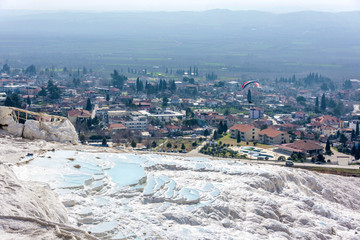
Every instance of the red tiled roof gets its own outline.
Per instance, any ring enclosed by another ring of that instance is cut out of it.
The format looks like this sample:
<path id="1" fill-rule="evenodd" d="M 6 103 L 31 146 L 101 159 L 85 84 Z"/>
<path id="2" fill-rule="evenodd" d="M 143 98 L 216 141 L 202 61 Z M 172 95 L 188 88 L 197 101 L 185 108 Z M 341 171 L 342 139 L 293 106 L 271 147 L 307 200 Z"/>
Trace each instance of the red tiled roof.
<path id="1" fill-rule="evenodd" d="M 268 128 L 266 129 L 265 129 L 259 132 L 258 134 L 261 135 L 266 135 L 270 137 L 275 137 L 282 134 L 285 134 L 285 132 L 279 131 L 269 128 Z"/>
<path id="2" fill-rule="evenodd" d="M 322 147 L 321 144 L 315 141 L 307 140 L 298 140 L 294 142 L 286 144 L 278 145 L 277 146 L 277 147 L 287 149 L 287 150 L 300 151 L 318 150 L 323 149 L 323 145 Z"/>
<path id="3" fill-rule="evenodd" d="M 126 129 L 126 126 L 120 123 L 112 123 L 114 124 L 109 124 L 108 127 L 110 129 Z"/>
<path id="4" fill-rule="evenodd" d="M 246 132 L 251 129 L 254 128 L 255 128 L 255 127 L 248 125 L 240 124 L 236 124 L 238 125 L 235 125 L 229 129 L 236 130 L 237 130 L 241 132 Z"/>
<path id="5" fill-rule="evenodd" d="M 165 128 L 167 129 L 171 129 L 175 130 L 176 129 L 180 129 L 180 127 L 173 125 L 166 125 Z"/>
<path id="6" fill-rule="evenodd" d="M 82 110 L 76 109 L 68 111 L 68 116 L 71 117 L 91 117 L 91 115 L 89 111 L 81 109 Z"/>

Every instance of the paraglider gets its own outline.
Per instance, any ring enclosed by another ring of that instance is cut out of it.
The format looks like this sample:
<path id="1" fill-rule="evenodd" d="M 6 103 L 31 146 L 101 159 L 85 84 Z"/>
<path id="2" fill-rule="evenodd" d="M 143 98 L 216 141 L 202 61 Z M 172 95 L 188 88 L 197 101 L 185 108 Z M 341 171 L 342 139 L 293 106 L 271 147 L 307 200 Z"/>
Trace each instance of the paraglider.
<path id="1" fill-rule="evenodd" d="M 260 84 L 256 81 L 247 81 L 243 83 L 241 87 L 241 90 L 243 90 L 248 86 L 251 84 L 256 84 L 254 85 L 258 88 L 260 88 Z"/>
<path id="2" fill-rule="evenodd" d="M 255 80 L 253 81 L 247 81 L 242 84 L 241 89 L 242 90 L 243 90 L 248 86 L 252 84 L 253 84 L 258 88 L 260 88 L 260 84 L 256 81 Z M 248 97 L 249 104 L 251 104 L 252 103 L 251 98 L 251 93 L 249 88 L 247 99 Z"/>

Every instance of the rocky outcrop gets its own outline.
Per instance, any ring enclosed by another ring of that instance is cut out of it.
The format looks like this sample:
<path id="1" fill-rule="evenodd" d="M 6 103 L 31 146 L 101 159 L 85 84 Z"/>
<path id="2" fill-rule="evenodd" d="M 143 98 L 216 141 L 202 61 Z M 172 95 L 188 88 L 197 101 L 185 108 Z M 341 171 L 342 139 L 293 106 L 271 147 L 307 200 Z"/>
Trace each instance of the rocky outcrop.
<path id="1" fill-rule="evenodd" d="M 41 122 L 34 120 L 26 120 L 24 124 L 15 121 L 12 115 L 13 109 L 4 106 L 0 106 L 0 127 L 11 134 L 18 137 L 22 137 L 30 139 L 43 139 L 47 141 L 68 142 L 74 144 L 78 144 L 78 137 L 74 127 L 71 122 L 67 119 L 63 119 L 62 121 L 50 122 L 43 121 Z"/>

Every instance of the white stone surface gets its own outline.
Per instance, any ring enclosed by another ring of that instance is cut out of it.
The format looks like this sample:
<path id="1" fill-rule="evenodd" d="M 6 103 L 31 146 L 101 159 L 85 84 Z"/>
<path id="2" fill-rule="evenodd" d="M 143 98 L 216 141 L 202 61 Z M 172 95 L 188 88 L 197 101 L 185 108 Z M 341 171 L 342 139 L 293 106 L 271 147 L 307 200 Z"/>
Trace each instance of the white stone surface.
<path id="1" fill-rule="evenodd" d="M 204 158 L 190 158 L 175 156 L 120 154 L 79 151 L 56 151 L 46 153 L 44 156 L 14 170 L 21 179 L 34 179 L 48 183 L 60 195 L 60 199 L 64 202 L 72 201 L 72 204 L 67 204 L 70 221 L 89 231 L 95 230 L 97 236 L 102 238 L 127 239 L 131 238 L 168 239 L 360 239 L 360 193 L 358 189 L 360 179 L 316 173 L 298 169 L 267 165 L 249 165 L 229 160 L 211 160 Z M 118 163 L 124 172 L 129 167 L 127 175 L 137 177 L 138 184 L 123 185 L 122 174 L 109 177 L 107 173 L 117 168 Z M 88 177 L 76 177 L 77 181 L 82 179 L 84 188 L 68 189 L 58 188 L 73 183 L 66 181 L 72 173 L 76 176 L 83 175 Z M 91 175 L 101 177 L 101 189 L 94 191 L 89 188 L 98 181 L 86 181 Z M 146 180 L 143 180 L 134 164 L 141 165 L 146 172 Z M 51 166 L 46 164 L 49 155 L 55 165 Z M 74 169 L 73 164 L 82 165 L 80 169 Z M 101 223 L 108 223 L 104 227 Z"/>
<path id="2" fill-rule="evenodd" d="M 0 239 L 4 240 L 11 239 L 75 239 L 75 236 L 84 239 L 96 239 L 83 231 L 70 226 L 68 219 L 66 210 L 63 204 L 58 200 L 58 196 L 45 185 L 40 185 L 37 183 L 18 180 L 8 165 L 0 164 L 0 202 L 1 206 L 0 211 Z"/>

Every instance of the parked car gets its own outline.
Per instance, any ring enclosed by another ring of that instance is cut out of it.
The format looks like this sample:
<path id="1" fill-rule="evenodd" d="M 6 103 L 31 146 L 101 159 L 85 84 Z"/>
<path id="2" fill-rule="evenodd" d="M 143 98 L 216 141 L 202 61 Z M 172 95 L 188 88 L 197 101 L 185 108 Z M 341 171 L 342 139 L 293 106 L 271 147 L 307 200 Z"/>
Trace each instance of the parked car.
<path id="1" fill-rule="evenodd" d="M 285 166 L 290 167 L 294 166 L 294 165 L 293 161 L 289 160 L 287 160 L 285 164 Z"/>

